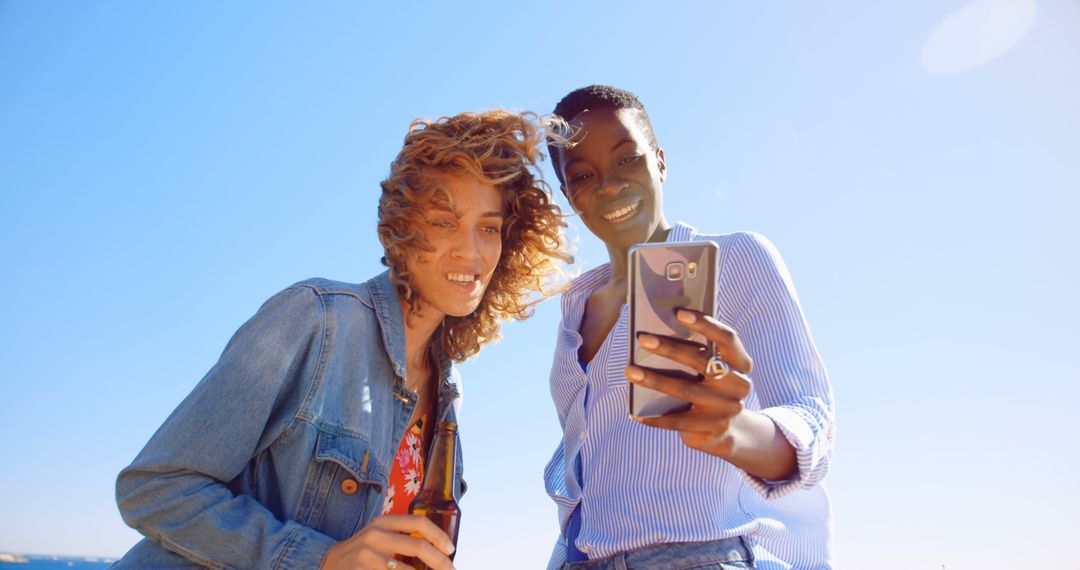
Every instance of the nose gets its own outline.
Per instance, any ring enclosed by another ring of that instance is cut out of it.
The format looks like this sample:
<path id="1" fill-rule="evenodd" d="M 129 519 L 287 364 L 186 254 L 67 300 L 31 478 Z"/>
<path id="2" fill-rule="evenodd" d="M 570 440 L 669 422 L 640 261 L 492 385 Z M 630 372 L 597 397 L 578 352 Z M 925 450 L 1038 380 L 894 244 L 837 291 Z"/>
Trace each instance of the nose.
<path id="1" fill-rule="evenodd" d="M 616 195 L 629 185 L 625 180 L 621 179 L 615 172 L 610 171 L 605 174 L 597 191 L 597 194 L 601 196 L 609 196 Z"/>
<path id="2" fill-rule="evenodd" d="M 450 255 L 456 259 L 471 261 L 480 258 L 480 241 L 476 231 L 463 225 L 454 237 L 453 244 Z"/>

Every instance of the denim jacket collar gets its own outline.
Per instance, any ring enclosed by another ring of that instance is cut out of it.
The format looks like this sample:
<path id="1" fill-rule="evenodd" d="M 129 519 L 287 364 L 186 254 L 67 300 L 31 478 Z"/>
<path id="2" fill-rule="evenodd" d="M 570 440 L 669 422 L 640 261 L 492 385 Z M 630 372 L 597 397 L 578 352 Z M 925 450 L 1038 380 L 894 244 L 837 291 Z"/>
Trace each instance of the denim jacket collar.
<path id="1" fill-rule="evenodd" d="M 400 378 L 404 378 L 406 374 L 405 361 L 405 342 L 404 315 L 396 285 L 390 280 L 390 271 L 385 271 L 367 282 L 368 289 L 371 295 L 373 305 L 379 322 L 384 345 L 393 365 L 395 374 Z"/>
<path id="2" fill-rule="evenodd" d="M 404 313 L 397 287 L 392 281 L 388 270 L 373 278 L 367 282 L 375 312 L 379 321 L 384 345 L 393 365 L 395 373 L 400 380 L 406 377 Z M 442 332 L 442 324 L 435 331 L 432 336 L 433 358 L 438 365 L 439 379 L 438 397 L 439 401 L 438 417 L 445 419 L 448 408 L 460 395 L 460 388 L 457 384 L 451 360 L 442 349 L 440 343 L 436 342 Z"/>

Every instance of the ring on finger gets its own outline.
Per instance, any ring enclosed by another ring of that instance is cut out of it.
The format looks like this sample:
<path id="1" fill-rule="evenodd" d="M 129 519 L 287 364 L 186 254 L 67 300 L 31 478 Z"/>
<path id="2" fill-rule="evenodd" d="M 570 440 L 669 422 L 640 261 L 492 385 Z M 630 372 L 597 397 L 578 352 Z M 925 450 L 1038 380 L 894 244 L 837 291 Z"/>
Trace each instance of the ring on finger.
<path id="1" fill-rule="evenodd" d="M 399 562 L 395 559 L 394 558 L 390 558 L 388 559 L 387 559 L 385 564 L 388 569 L 395 569 L 399 566 Z"/>
<path id="2" fill-rule="evenodd" d="M 709 357 L 707 362 L 704 374 L 707 377 L 711 379 L 718 380 L 727 375 L 731 370 L 730 366 L 721 358 L 718 355 L 714 354 Z"/>

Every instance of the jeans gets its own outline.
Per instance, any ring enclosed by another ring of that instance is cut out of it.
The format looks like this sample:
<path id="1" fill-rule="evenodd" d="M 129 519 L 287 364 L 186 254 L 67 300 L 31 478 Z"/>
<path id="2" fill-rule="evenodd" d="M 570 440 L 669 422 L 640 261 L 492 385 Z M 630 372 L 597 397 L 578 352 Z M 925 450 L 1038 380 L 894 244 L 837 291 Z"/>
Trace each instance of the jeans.
<path id="1" fill-rule="evenodd" d="M 617 554 L 606 558 L 566 564 L 562 567 L 566 570 L 676 570 L 705 569 L 722 570 L 755 568 L 752 550 L 742 537 L 710 541 L 660 544 Z"/>

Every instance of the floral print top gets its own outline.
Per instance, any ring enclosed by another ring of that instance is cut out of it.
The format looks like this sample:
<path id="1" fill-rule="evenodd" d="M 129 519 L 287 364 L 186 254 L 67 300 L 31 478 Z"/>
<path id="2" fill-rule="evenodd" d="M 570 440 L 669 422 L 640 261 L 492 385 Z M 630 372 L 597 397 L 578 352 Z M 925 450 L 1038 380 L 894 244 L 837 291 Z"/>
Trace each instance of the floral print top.
<path id="1" fill-rule="evenodd" d="M 390 470 L 387 491 L 382 514 L 408 514 L 409 505 L 419 492 L 423 482 L 425 451 L 427 447 L 425 426 L 428 415 L 426 410 L 413 426 L 407 430 L 401 442 Z"/>

